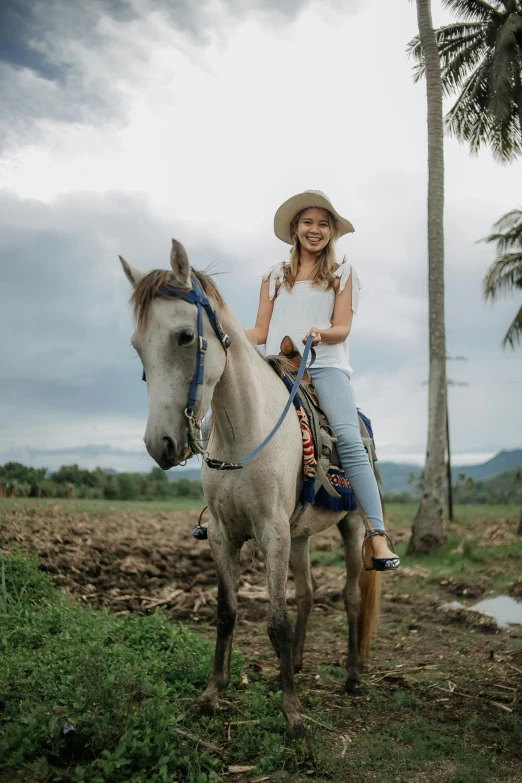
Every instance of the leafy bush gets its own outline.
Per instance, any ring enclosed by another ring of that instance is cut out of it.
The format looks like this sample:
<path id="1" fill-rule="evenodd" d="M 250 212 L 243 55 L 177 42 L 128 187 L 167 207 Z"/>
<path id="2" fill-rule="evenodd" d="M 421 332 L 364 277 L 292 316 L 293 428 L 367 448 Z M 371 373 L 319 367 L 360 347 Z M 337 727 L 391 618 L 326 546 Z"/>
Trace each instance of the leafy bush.
<path id="1" fill-rule="evenodd" d="M 20 463 L 10 462 L 0 467 L 0 497 L 42 497 L 123 500 L 150 500 L 157 499 L 166 500 L 177 497 L 203 498 L 201 482 L 181 478 L 176 481 L 169 480 L 167 473 L 158 467 L 153 467 L 148 474 L 132 473 L 110 473 L 98 468 L 92 471 L 82 469 L 75 465 L 63 466 L 53 474 L 47 475 L 47 468 L 38 469 L 25 466 Z"/>
<path id="2" fill-rule="evenodd" d="M 218 759 L 205 754 L 173 730 L 185 716 L 186 707 L 204 687 L 211 660 L 211 645 L 182 626 L 172 626 L 167 618 L 159 613 L 149 617 L 126 617 L 71 604 L 67 597 L 55 589 L 48 575 L 39 571 L 36 558 L 20 553 L 3 555 L 0 564 L 0 643 L 3 651 L 0 672 L 0 757 L 5 768 L 54 776 L 53 780 L 95 783 L 126 781 L 156 783 L 176 779 L 210 781 Z"/>

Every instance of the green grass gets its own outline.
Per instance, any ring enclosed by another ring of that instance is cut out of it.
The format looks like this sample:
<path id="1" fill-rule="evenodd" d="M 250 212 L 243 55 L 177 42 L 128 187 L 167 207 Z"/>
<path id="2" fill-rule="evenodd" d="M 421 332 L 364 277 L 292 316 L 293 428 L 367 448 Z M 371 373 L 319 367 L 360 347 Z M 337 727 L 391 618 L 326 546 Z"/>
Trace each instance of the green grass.
<path id="1" fill-rule="evenodd" d="M 448 537 L 444 545 L 434 552 L 420 555 L 406 555 L 407 543 L 404 542 L 395 546 L 403 568 L 418 565 L 430 570 L 429 579 L 410 582 L 401 580 L 401 590 L 418 593 L 432 591 L 434 582 L 438 583 L 442 579 L 451 577 L 471 580 L 479 577 L 486 568 L 496 565 L 503 571 L 488 582 L 488 588 L 501 593 L 511 585 L 522 569 L 522 540 L 513 544 L 478 548 L 473 542 L 465 543 L 463 553 L 458 550 L 459 538 L 453 535 Z M 341 546 L 330 550 L 311 551 L 311 565 L 336 566 L 344 568 L 344 552 Z"/>
<path id="2" fill-rule="evenodd" d="M 245 670 L 241 656 L 234 654 L 232 685 L 212 718 L 193 717 L 188 709 L 204 687 L 210 668 L 214 645 L 181 625 L 175 625 L 159 611 L 150 617 L 116 615 L 71 602 L 38 567 L 37 557 L 16 551 L 0 555 L 0 778 L 10 782 L 63 783 L 210 783 L 221 779 L 229 764 L 256 765 L 251 779 L 264 776 L 301 783 L 313 772 L 316 780 L 362 780 L 374 783 L 421 778 L 454 783 L 485 783 L 505 777 L 504 761 L 521 757 L 522 725 L 516 714 L 471 707 L 465 716 L 454 716 L 433 700 L 434 692 L 417 686 L 394 690 L 385 682 L 370 686 L 369 697 L 355 701 L 319 692 L 297 678 L 304 711 L 313 733 L 308 747 L 285 743 L 285 722 L 280 710 L 281 694 L 263 671 L 247 669 L 248 685 L 240 683 Z M 404 566 L 419 563 L 432 571 L 429 580 L 401 581 L 401 590 L 433 590 L 433 580 L 457 574 L 471 577 L 493 563 L 520 571 L 522 544 L 477 548 L 469 542 L 462 553 L 456 551 L 458 536 L 453 536 L 437 553 L 404 559 Z M 142 503 L 61 500 L 60 506 L 101 514 L 113 508 L 136 510 Z M 340 667 L 318 666 L 317 673 L 338 690 L 346 676 Z M 341 549 L 312 553 L 316 560 L 343 563 Z M 469 512 L 471 522 L 489 517 L 490 506 Z M 149 512 L 171 510 L 173 503 L 142 504 Z M 464 692 L 481 679 L 478 672 L 470 672 L 470 679 L 462 682 Z M 494 510 L 493 519 L 518 516 L 501 507 Z M 410 521 L 402 505 L 397 512 L 406 526 Z M 451 676 L 459 688 L 466 671 Z M 344 756 L 340 754 L 347 735 L 352 739 Z M 57 501 L 13 501 L 32 505 Z M 219 746 L 222 752 L 214 752 L 202 743 Z M 409 610 L 405 611 L 402 625 L 410 622 Z M 75 729 L 63 734 L 68 720 Z M 404 557 L 405 544 L 398 548 Z"/>
<path id="3" fill-rule="evenodd" d="M 206 748 L 205 743 L 222 746 L 233 733 L 225 755 L 235 764 L 254 759 L 260 771 L 296 770 L 306 754 L 298 747 L 286 747 L 284 740 L 285 723 L 280 708 L 281 692 L 254 678 L 247 690 L 241 685 L 242 659 L 234 653 L 232 682 L 223 713 L 207 718 L 190 716 L 189 708 L 205 686 L 211 666 L 213 645 L 181 625 L 174 625 L 160 612 L 148 617 L 116 615 L 75 604 L 53 586 L 50 577 L 38 570 L 37 558 L 19 551 L 1 555 L 0 562 L 0 755 L 10 783 L 29 779 L 90 783 L 164 783 L 179 780 L 201 783 L 217 780 L 217 772 L 226 763 L 222 755 Z M 75 729 L 64 734 L 69 722 Z M 193 740 L 175 730 L 189 733 Z"/>
<path id="4" fill-rule="evenodd" d="M 307 692 L 301 695 L 305 714 L 331 729 L 314 728 L 309 746 L 284 744 L 285 723 L 280 710 L 281 695 L 262 675 L 249 672 L 249 687 L 241 687 L 242 659 L 234 653 L 232 685 L 220 711 L 210 718 L 192 718 L 187 710 L 206 682 L 212 656 L 211 644 L 180 625 L 173 625 L 159 612 L 149 617 L 116 616 L 107 611 L 96 611 L 70 602 L 37 567 L 37 558 L 15 551 L 0 559 L 0 642 L 3 666 L 0 670 L 0 755 L 10 783 L 26 780 L 83 783 L 166 783 L 174 780 L 207 783 L 217 781 L 228 764 L 256 765 L 254 775 L 275 774 L 299 782 L 309 772 L 346 781 L 360 775 L 376 783 L 388 781 L 391 767 L 406 775 L 451 764 L 453 782 L 480 783 L 502 772 L 497 753 L 512 752 L 522 737 L 521 724 L 514 715 L 500 715 L 496 721 L 493 753 L 480 754 L 480 736 L 489 729 L 487 717 L 478 714 L 470 721 L 449 722 L 413 692 L 373 688 L 370 699 L 355 704 L 346 698 L 340 709 Z M 346 758 L 340 757 L 341 738 L 354 730 L 353 717 L 363 722 Z M 204 742 L 223 747 L 222 754 L 206 749 Z M 189 732 L 193 740 L 175 730 Z M 64 728 L 71 725 L 75 728 L 64 734 Z"/>
<path id="5" fill-rule="evenodd" d="M 419 565 L 430 570 L 430 578 L 426 580 L 418 580 L 410 584 L 401 581 L 401 589 L 417 591 L 430 591 L 434 581 L 438 582 L 441 578 L 456 577 L 471 579 L 478 577 L 486 568 L 497 565 L 504 571 L 492 580 L 489 588 L 500 592 L 512 584 L 514 577 L 522 570 L 522 538 L 513 544 L 478 547 L 469 534 L 462 551 L 458 551 L 461 535 L 480 520 L 494 524 L 506 520 L 512 520 L 511 531 L 515 530 L 521 510 L 514 506 L 456 506 L 455 511 L 455 524 L 460 526 L 459 534 L 450 532 L 444 545 L 429 554 L 407 555 L 407 541 L 395 545 L 403 567 Z M 396 530 L 410 527 L 417 505 L 411 504 L 389 504 L 386 509 L 388 518 Z M 328 550 L 311 550 L 311 563 L 344 568 L 344 555 L 342 547 L 338 546 Z"/>
<path id="6" fill-rule="evenodd" d="M 39 498 L 0 498 L 0 521 L 4 512 L 9 511 L 16 507 L 31 510 L 41 508 L 46 509 L 58 505 L 71 513 L 86 512 L 92 516 L 96 516 L 113 512 L 121 513 L 126 511 L 130 513 L 147 511 L 152 512 L 187 511 L 201 511 L 205 505 L 204 498 L 177 497 L 163 501 L 131 501 L 109 500 Z"/>
<path id="7" fill-rule="evenodd" d="M 509 519 L 518 520 L 520 516 L 520 506 L 512 505 L 493 505 L 477 504 L 475 505 L 456 505 L 454 508 L 454 523 L 459 525 L 468 526 L 473 525 L 479 519 L 486 519 L 492 523 L 505 519 Z M 410 526 L 418 508 L 418 504 L 410 504 L 386 503 L 386 516 L 393 525 L 398 528 L 402 528 Z"/>
<path id="8" fill-rule="evenodd" d="M 202 762 L 211 770 L 218 760 L 188 746 L 172 731 L 184 717 L 187 703 L 203 688 L 211 658 L 210 644 L 181 626 L 173 626 L 160 613 L 148 618 L 117 616 L 107 611 L 95 611 L 70 603 L 64 595 L 55 589 L 47 575 L 38 570 L 36 559 L 23 553 L 13 553 L 1 559 L 0 601 L 2 665 L 0 673 L 0 757 L 8 768 L 30 770 L 44 778 L 54 769 L 55 779 L 91 783 L 118 780 L 142 781 L 144 774 L 150 783 L 171 780 L 173 775 L 183 774 L 187 780 L 207 780 L 207 773 L 201 778 Z M 73 723 L 74 731 L 63 734 L 67 721 Z"/>

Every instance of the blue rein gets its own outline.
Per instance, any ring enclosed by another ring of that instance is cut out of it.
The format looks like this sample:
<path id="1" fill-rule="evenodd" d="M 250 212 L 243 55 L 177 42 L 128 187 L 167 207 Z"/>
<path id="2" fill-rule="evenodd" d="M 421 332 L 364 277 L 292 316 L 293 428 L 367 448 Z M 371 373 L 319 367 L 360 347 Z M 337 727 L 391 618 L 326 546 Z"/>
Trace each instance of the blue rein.
<path id="1" fill-rule="evenodd" d="M 231 462 L 225 462 L 213 459 L 205 455 L 204 458 L 206 463 L 209 468 L 221 470 L 234 470 L 241 469 L 263 449 L 277 432 L 286 416 L 299 390 L 300 385 L 306 369 L 306 364 L 310 351 L 312 355 L 310 366 L 314 363 L 316 357 L 315 351 L 312 347 L 313 337 L 310 335 L 307 340 L 297 375 L 288 400 L 282 413 L 277 423 L 273 429 L 260 445 L 255 448 L 249 455 L 239 462 L 235 463 Z"/>
<path id="2" fill-rule="evenodd" d="M 195 369 L 189 392 L 189 397 L 185 413 L 190 422 L 196 419 L 194 415 L 198 386 L 203 384 L 204 378 L 204 357 L 207 350 L 207 342 L 203 335 L 203 310 L 205 311 L 212 326 L 226 353 L 232 341 L 222 328 L 199 281 L 196 276 L 191 275 L 192 288 L 188 290 L 176 287 L 160 288 L 159 295 L 181 299 L 197 306 L 197 325 L 198 337 Z M 284 420 L 297 393 L 305 371 L 309 354 L 313 355 L 310 366 L 315 362 L 315 352 L 312 347 L 313 337 L 309 336 L 307 340 L 297 375 L 288 400 L 278 421 L 273 429 L 260 445 L 238 463 L 215 460 L 204 454 L 203 458 L 209 468 L 221 470 L 236 470 L 241 469 L 263 449 L 277 432 Z M 142 380 L 146 381 L 146 374 L 143 370 Z"/>

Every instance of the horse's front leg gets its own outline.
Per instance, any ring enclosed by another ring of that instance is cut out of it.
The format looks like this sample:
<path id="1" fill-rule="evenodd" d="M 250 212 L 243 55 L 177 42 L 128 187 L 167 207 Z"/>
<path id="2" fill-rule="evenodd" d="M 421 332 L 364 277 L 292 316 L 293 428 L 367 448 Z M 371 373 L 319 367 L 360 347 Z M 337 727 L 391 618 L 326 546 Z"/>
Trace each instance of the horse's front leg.
<path id="1" fill-rule="evenodd" d="M 219 692 L 226 688 L 230 679 L 230 663 L 233 635 L 237 611 L 237 594 L 240 571 L 240 556 L 241 544 L 235 541 L 226 540 L 220 533 L 216 533 L 213 525 L 209 525 L 209 542 L 217 573 L 218 587 L 217 634 L 213 668 L 209 682 L 206 689 L 196 702 L 195 707 L 202 712 L 210 712 L 216 708 Z"/>
<path id="2" fill-rule="evenodd" d="M 268 624 L 268 634 L 273 647 L 279 658 L 282 693 L 282 709 L 288 724 L 287 734 L 292 738 L 302 737 L 307 733 L 303 723 L 302 712 L 294 681 L 293 654 L 293 634 L 286 607 L 286 589 L 291 541 L 288 518 L 273 526 L 268 534 L 259 542 L 265 558 L 267 573 L 270 602 Z"/>
<path id="3" fill-rule="evenodd" d="M 309 553 L 311 540 L 307 537 L 301 536 L 291 540 L 290 565 L 294 577 L 295 591 L 295 597 L 297 609 L 297 616 L 294 635 L 293 650 L 293 656 L 294 672 L 300 671 L 302 667 L 303 654 L 308 620 L 313 602 L 313 587 Z"/>
<path id="4" fill-rule="evenodd" d="M 348 652 L 346 666 L 348 676 L 345 685 L 345 691 L 354 694 L 360 692 L 364 687 L 361 678 L 361 662 L 359 654 L 358 626 L 361 601 L 361 594 L 359 586 L 359 578 L 362 566 L 361 557 L 361 550 L 364 533 L 364 529 L 357 512 L 348 514 L 339 521 L 338 527 L 343 540 L 346 569 L 346 580 L 343 595 L 348 624 Z"/>

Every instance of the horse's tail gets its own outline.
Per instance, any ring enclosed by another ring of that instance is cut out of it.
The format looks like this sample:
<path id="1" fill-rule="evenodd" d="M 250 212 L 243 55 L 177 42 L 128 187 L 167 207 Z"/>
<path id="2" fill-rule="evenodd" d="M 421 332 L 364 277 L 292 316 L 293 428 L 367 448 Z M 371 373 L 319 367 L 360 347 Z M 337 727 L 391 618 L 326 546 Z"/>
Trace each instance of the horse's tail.
<path id="1" fill-rule="evenodd" d="M 361 601 L 358 619 L 358 645 L 360 658 L 363 663 L 369 656 L 371 644 L 379 618 L 382 592 L 382 572 L 368 571 L 363 567 L 359 577 L 359 586 L 361 593 Z M 385 518 L 385 510 L 383 497 L 381 492 L 382 480 L 380 473 L 374 462 L 373 468 L 379 489 L 379 493 L 383 512 L 383 518 Z M 372 554 L 369 542 L 365 540 L 363 563 L 370 562 Z"/>
<path id="2" fill-rule="evenodd" d="M 382 573 L 372 570 L 367 572 L 363 566 L 359 578 L 359 587 L 361 591 L 361 600 L 358 618 L 358 645 L 360 658 L 363 663 L 368 659 L 372 640 L 378 622 L 380 610 L 382 586 Z"/>

